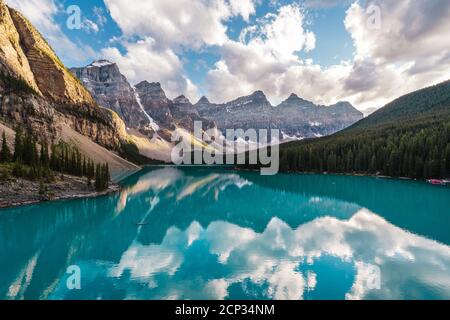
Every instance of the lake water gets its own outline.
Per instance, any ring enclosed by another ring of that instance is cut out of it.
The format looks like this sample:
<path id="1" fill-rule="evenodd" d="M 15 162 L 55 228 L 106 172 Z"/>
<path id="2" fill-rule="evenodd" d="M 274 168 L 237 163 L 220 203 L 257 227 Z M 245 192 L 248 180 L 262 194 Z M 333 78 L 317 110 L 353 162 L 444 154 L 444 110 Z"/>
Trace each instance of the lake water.
<path id="1" fill-rule="evenodd" d="M 280 175 L 268 178 L 252 173 L 203 168 L 153 167 L 138 173 L 124 181 L 124 189 L 120 193 L 100 198 L 54 202 L 0 211 L 0 299 L 450 299 L 450 188 L 430 186 L 424 183 L 363 177 L 305 175 Z M 75 284 L 79 270 L 80 290 L 71 290 L 67 283 Z"/>

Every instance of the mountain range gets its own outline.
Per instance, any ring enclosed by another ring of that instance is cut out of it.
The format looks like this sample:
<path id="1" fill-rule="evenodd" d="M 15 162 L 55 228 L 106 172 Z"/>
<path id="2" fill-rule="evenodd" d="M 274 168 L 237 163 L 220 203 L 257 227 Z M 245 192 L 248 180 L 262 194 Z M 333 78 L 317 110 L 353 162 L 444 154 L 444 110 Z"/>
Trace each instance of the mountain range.
<path id="1" fill-rule="evenodd" d="M 310 101 L 304 100 L 293 94 L 278 106 L 272 106 L 262 91 L 257 91 L 248 96 L 241 97 L 224 104 L 213 104 L 204 96 L 194 105 L 183 94 L 171 101 L 166 95 L 160 83 L 140 82 L 133 88 L 115 63 L 104 60 L 99 60 L 81 68 L 70 69 L 89 90 L 94 98 L 100 105 L 116 112 L 122 117 L 129 128 L 139 129 L 141 133 L 149 132 L 145 128 L 150 122 L 154 132 L 158 132 L 167 139 L 171 131 L 181 127 L 192 133 L 194 121 L 202 121 L 205 129 L 217 128 L 223 132 L 227 129 L 279 129 L 283 134 L 284 139 L 299 139 L 324 136 L 334 133 L 350 125 L 363 118 L 363 114 L 357 110 L 349 102 L 340 102 L 331 106 L 319 106 Z"/>
<path id="2" fill-rule="evenodd" d="M 174 99 L 168 98 L 160 83 L 143 81 L 133 86 L 121 72 L 117 64 L 106 60 L 99 60 L 80 68 L 67 69 L 43 37 L 21 13 L 5 5 L 4 0 L 0 0 L 0 125 L 8 130 L 8 137 L 13 137 L 10 129 L 18 125 L 29 127 L 50 141 L 60 140 L 77 145 L 81 152 L 99 162 L 109 162 L 112 172 L 138 168 L 126 158 L 137 163 L 147 158 L 169 161 L 172 148 L 171 135 L 175 130 L 180 130 L 184 136 L 196 139 L 192 133 L 195 121 L 203 122 L 203 129 L 278 129 L 282 132 L 284 141 L 301 140 L 282 145 L 282 169 L 300 171 L 359 172 L 380 172 L 384 174 L 416 177 L 445 176 L 450 170 L 450 127 L 449 123 L 450 87 L 449 82 L 414 92 L 398 99 L 366 118 L 348 102 L 339 102 L 330 106 L 317 105 L 294 94 L 278 105 L 273 107 L 262 90 L 226 103 L 213 103 L 205 96 L 194 104 L 183 94 Z"/>
<path id="3" fill-rule="evenodd" d="M 310 101 L 305 100 L 294 94 L 277 106 L 272 106 L 262 91 L 257 91 L 248 96 L 242 97 L 224 104 L 212 104 L 206 97 L 202 97 L 195 106 L 198 110 L 200 115 L 208 119 L 216 121 L 220 130 L 233 129 L 241 128 L 245 130 L 252 128 L 257 129 L 279 129 L 283 134 L 283 138 L 310 138 L 324 136 L 334 133 L 347 127 L 363 118 L 363 114 L 356 109 L 348 102 L 340 102 L 331 106 L 319 106 Z"/>

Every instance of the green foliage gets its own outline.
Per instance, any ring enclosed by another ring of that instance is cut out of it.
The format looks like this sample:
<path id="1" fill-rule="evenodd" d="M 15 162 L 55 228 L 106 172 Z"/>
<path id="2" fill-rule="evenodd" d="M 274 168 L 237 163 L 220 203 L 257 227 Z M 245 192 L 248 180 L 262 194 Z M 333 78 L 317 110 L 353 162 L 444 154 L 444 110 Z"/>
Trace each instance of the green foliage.
<path id="1" fill-rule="evenodd" d="M 19 178 L 25 178 L 27 175 L 27 171 L 24 165 L 17 161 L 14 164 L 12 172 L 13 176 Z"/>
<path id="2" fill-rule="evenodd" d="M 108 164 L 97 164 L 96 168 L 95 181 L 95 189 L 100 192 L 106 190 L 108 187 L 110 179 L 110 176 Z"/>
<path id="3" fill-rule="evenodd" d="M 395 100 L 373 114 L 357 123 L 345 131 L 347 131 L 376 128 L 379 129 L 388 126 L 395 127 L 401 123 L 408 122 L 416 123 L 421 122 L 432 122 L 442 116 L 448 116 L 450 104 L 450 80 L 440 84 L 410 93 Z"/>
<path id="4" fill-rule="evenodd" d="M 6 140 L 6 134 L 7 133 L 3 132 L 2 137 L 2 143 L 0 153 L 0 162 L 5 163 L 10 161 L 12 157 L 9 147 Z"/>
<path id="5" fill-rule="evenodd" d="M 4 90 L 5 90 L 7 94 L 12 93 L 18 94 L 22 93 L 27 94 L 36 94 L 36 92 L 26 81 L 21 78 L 16 78 L 12 76 L 2 73 L 0 73 L 0 80 L 3 84 Z"/>
<path id="6" fill-rule="evenodd" d="M 7 164 L 3 163 L 4 164 L 0 164 L 0 181 L 7 181 L 11 178 L 12 174 L 12 166 L 11 164 Z"/>
<path id="7" fill-rule="evenodd" d="M 95 179 L 95 185 L 97 190 L 102 191 L 107 188 L 111 179 L 108 164 L 98 165 L 96 170 L 94 162 L 90 159 L 82 155 L 78 149 L 63 142 L 49 145 L 46 139 L 40 139 L 40 149 L 38 147 L 36 138 L 31 129 L 24 132 L 21 127 L 17 127 L 16 132 L 14 156 L 5 157 L 11 161 L 13 161 L 11 173 L 16 177 L 32 180 L 39 180 L 41 184 L 45 181 L 50 182 L 54 179 L 55 172 L 59 172 L 63 178 L 63 174 L 68 174 L 81 177 L 86 177 L 88 186 L 90 186 L 93 179 Z M 2 148 L 0 152 L 3 160 L 3 154 L 7 154 L 9 149 Z M 51 151 L 49 155 L 49 148 Z"/>

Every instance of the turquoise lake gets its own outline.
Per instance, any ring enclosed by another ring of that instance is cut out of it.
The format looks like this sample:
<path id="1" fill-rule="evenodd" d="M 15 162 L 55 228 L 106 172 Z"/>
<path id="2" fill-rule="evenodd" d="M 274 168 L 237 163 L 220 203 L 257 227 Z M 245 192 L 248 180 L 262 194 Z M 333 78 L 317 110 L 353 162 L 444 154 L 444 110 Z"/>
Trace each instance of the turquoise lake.
<path id="1" fill-rule="evenodd" d="M 204 168 L 151 167 L 125 179 L 122 192 L 100 198 L 52 202 L 18 208 L 0 210 L 0 299 L 294 299 L 450 299 L 450 188 L 432 186 L 419 182 L 361 177 L 314 175 L 279 175 L 267 178 L 256 173 Z M 72 275 L 67 269 L 75 265 L 79 271 L 80 289 L 71 290 L 67 284 Z"/>

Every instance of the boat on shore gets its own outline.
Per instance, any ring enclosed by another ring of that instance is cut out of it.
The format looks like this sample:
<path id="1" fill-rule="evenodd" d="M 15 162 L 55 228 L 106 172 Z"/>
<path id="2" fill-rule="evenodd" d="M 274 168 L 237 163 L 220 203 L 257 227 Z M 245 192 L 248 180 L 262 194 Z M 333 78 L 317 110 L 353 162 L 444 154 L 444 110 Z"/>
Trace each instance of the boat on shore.
<path id="1" fill-rule="evenodd" d="M 449 186 L 450 184 L 450 180 L 434 179 L 430 179 L 426 181 L 428 182 L 427 183 L 434 185 L 447 186 Z"/>

